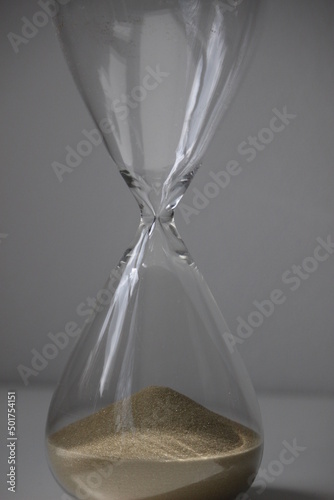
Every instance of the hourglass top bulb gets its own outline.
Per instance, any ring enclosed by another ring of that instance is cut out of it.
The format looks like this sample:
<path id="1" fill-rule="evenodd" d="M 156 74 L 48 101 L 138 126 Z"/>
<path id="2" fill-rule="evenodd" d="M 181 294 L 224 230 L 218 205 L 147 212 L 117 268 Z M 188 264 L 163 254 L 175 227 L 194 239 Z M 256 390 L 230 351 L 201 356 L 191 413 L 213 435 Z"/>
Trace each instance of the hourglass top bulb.
<path id="1" fill-rule="evenodd" d="M 144 0 L 126 0 L 121 2 L 114 0 L 72 0 L 68 4 L 61 6 L 55 19 L 61 43 L 78 87 L 100 131 L 110 154 L 140 204 L 150 205 L 153 211 L 158 212 L 177 201 L 184 192 L 199 165 L 205 149 L 233 95 L 241 72 L 242 63 L 249 48 L 258 1 L 248 0 L 227 4 L 219 0 Z"/>

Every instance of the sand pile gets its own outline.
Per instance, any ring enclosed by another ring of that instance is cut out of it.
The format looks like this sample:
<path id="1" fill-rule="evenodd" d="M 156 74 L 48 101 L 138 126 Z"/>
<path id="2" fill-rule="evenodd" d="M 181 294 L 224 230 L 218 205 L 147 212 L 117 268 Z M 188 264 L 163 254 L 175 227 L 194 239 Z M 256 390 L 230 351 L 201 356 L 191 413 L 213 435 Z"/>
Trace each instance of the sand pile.
<path id="1" fill-rule="evenodd" d="M 101 500 L 162 500 L 231 499 L 242 490 L 246 489 L 249 476 L 256 471 L 261 453 L 262 446 L 259 436 L 248 428 L 208 410 L 182 394 L 165 387 L 149 387 L 125 400 L 114 403 L 92 415 L 67 426 L 49 437 L 48 446 L 50 461 L 61 484 L 71 493 L 82 499 Z"/>

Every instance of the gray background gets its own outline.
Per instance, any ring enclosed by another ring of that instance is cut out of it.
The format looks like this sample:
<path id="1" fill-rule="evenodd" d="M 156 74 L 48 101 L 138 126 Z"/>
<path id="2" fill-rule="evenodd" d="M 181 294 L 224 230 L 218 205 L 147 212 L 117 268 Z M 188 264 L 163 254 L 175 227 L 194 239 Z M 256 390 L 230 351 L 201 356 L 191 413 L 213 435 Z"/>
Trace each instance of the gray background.
<path id="1" fill-rule="evenodd" d="M 296 442 L 306 450 L 277 477 L 271 479 L 262 495 L 252 487 L 250 500 L 332 500 L 334 496 L 333 472 L 334 440 L 333 433 L 334 253 L 293 292 L 282 281 L 282 274 L 314 254 L 318 238 L 334 237 L 334 167 L 333 163 L 334 87 L 334 1 L 266 0 L 258 44 L 248 71 L 204 158 L 202 170 L 198 172 L 182 203 L 193 208 L 194 188 L 205 194 L 212 179 L 210 173 L 224 171 L 229 160 L 237 160 L 243 170 L 202 209 L 187 222 L 179 209 L 176 217 L 179 230 L 214 294 L 231 329 L 235 333 L 238 315 L 245 319 L 255 308 L 252 302 L 266 300 L 274 289 L 280 288 L 287 298 L 239 348 L 258 393 L 265 433 L 265 449 L 261 468 L 267 471 L 278 458 L 285 442 Z M 30 19 L 40 8 L 35 0 L 13 0 L 0 3 L 1 114 L 0 119 L 0 269 L 0 326 L 2 345 L 0 356 L 0 500 L 68 500 L 48 471 L 44 450 L 44 426 L 52 391 L 74 344 L 74 339 L 25 387 L 17 371 L 19 364 L 31 367 L 32 349 L 41 352 L 49 342 L 48 333 L 58 333 L 70 321 L 84 323 L 75 310 L 78 305 L 95 295 L 133 237 L 140 217 L 136 203 L 101 145 L 59 184 L 51 166 L 53 161 L 64 162 L 66 145 L 75 147 L 82 138 L 82 129 L 91 130 L 94 126 L 75 88 L 58 45 L 51 21 L 15 55 L 7 38 L 8 32 L 20 33 L 23 15 Z M 16 495 L 7 492 L 5 475 L 8 469 L 6 442 L 7 430 L 6 391 L 17 387 L 18 442 L 18 487 Z M 255 136 L 270 123 L 274 108 L 281 110 L 285 107 L 297 117 L 250 162 L 238 152 L 238 146 L 250 136 Z"/>
<path id="2" fill-rule="evenodd" d="M 255 309 L 253 301 L 267 299 L 274 289 L 280 288 L 287 298 L 239 348 L 257 390 L 295 390 L 307 392 L 333 392 L 334 365 L 332 361 L 334 346 L 334 253 L 293 292 L 282 281 L 282 274 L 313 254 L 318 237 L 334 236 L 333 94 L 334 1 L 269 0 L 265 3 L 263 27 L 253 59 L 236 95 L 204 158 L 203 165 L 182 201 L 193 207 L 194 187 L 204 192 L 211 179 L 209 173 L 222 171 L 230 159 L 238 160 L 243 170 L 202 209 L 187 222 L 179 211 L 176 224 L 197 264 L 207 280 L 231 330 L 235 332 L 238 316 L 245 318 Z M 0 376 L 2 381 L 22 384 L 17 365 L 31 366 L 32 348 L 40 352 L 49 341 L 46 334 L 60 332 L 68 321 L 83 322 L 76 312 L 77 305 L 95 295 L 133 237 L 139 220 L 139 212 L 135 202 L 104 148 L 100 146 L 60 183 L 51 167 L 53 161 L 64 162 L 66 145 L 75 147 L 83 137 L 82 129 L 91 130 L 94 125 L 76 90 L 59 48 L 51 21 L 15 54 L 7 38 L 7 32 L 21 33 L 23 15 L 30 19 L 40 8 L 35 1 L 14 0 L 1 3 L 1 106 L 0 131 L 1 150 L 0 291 L 2 348 L 0 354 Z M 269 124 L 274 108 L 284 109 L 296 116 L 251 163 L 237 151 L 239 144 Z M 29 378 L 30 384 L 53 383 L 58 379 L 73 345 L 72 341 L 38 376 Z"/>

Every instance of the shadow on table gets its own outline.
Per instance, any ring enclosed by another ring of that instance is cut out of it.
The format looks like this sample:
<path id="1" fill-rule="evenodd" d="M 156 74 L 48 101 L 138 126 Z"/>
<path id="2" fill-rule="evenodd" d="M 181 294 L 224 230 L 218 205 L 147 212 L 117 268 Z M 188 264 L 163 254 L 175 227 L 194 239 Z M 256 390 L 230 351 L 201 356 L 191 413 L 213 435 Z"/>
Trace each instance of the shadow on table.
<path id="1" fill-rule="evenodd" d="M 307 493 L 282 489 L 271 489 L 267 488 L 262 494 L 257 493 L 255 489 L 250 489 L 249 494 L 251 500 L 262 500 L 260 499 L 267 500 L 329 500 L 329 497 L 321 494 L 313 493 Z"/>

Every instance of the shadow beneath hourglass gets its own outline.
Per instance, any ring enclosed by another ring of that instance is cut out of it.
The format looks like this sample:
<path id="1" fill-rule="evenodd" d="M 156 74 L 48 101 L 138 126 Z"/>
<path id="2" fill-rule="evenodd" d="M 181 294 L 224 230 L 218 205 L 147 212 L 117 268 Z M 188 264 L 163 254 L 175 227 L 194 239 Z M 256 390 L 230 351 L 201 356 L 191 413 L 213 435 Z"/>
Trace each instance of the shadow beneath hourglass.
<path id="1" fill-rule="evenodd" d="M 322 494 L 316 493 L 307 493 L 300 491 L 294 491 L 283 489 L 271 489 L 267 488 L 262 494 L 257 493 L 255 489 L 250 489 L 248 493 L 251 500 L 261 500 L 262 497 L 265 500 L 329 500 L 330 497 Z"/>

